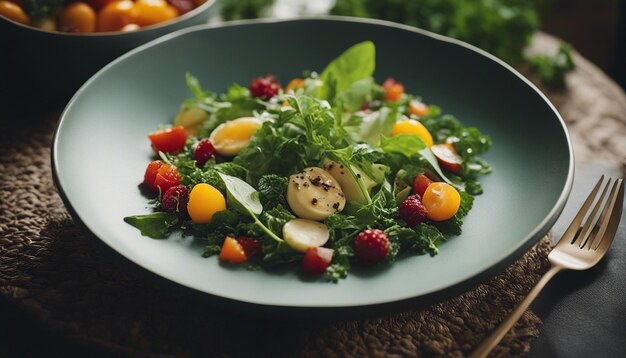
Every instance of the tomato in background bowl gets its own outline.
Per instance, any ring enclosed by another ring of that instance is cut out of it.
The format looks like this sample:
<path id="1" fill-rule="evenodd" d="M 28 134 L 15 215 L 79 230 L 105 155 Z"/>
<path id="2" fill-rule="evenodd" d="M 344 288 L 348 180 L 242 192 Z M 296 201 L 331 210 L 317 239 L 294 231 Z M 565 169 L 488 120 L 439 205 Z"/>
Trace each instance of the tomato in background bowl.
<path id="1" fill-rule="evenodd" d="M 0 15 L 0 47 L 3 51 L 0 61 L 4 91 L 0 97 L 0 103 L 7 113 L 7 118 L 16 117 L 25 118 L 34 112 L 39 112 L 62 107 L 82 84 L 102 67 L 117 57 L 134 48 L 168 33 L 190 26 L 206 23 L 215 7 L 216 0 L 207 0 L 195 8 L 178 16 L 172 20 L 143 27 L 129 32 L 106 32 L 84 33 L 49 31 L 27 25 Z M 94 6 L 105 6 L 113 4 L 112 0 L 88 0 L 94 2 Z"/>

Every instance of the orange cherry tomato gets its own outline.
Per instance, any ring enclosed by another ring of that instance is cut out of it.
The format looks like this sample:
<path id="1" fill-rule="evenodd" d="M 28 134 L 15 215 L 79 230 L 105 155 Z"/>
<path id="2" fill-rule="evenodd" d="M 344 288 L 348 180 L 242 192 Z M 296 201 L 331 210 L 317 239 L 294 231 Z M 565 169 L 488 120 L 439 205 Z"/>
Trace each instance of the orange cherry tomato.
<path id="1" fill-rule="evenodd" d="M 421 199 L 424 195 L 424 193 L 430 184 L 434 183 L 431 179 L 426 176 L 422 174 L 415 177 L 413 181 L 413 187 L 414 193 L 418 195 L 419 195 Z"/>
<path id="2" fill-rule="evenodd" d="M 167 164 L 162 164 L 158 170 L 154 181 L 154 185 L 161 195 L 165 193 L 169 189 L 180 184 L 181 182 L 181 178 L 176 168 L 171 166 Z"/>
<path id="3" fill-rule="evenodd" d="M 30 24 L 30 19 L 19 5 L 15 3 L 2 0 L 4 1 L 0 1 L 0 16 L 3 16 L 13 21 L 27 25 Z"/>
<path id="4" fill-rule="evenodd" d="M 246 261 L 247 257 L 243 248 L 234 238 L 230 237 L 226 237 L 223 244 L 219 257 L 219 260 L 234 263 L 241 263 Z"/>
<path id="5" fill-rule="evenodd" d="M 448 184 L 443 182 L 436 182 L 429 185 L 423 195 L 422 201 L 427 211 L 427 216 L 430 220 L 437 221 L 443 221 L 452 218 L 457 212 L 460 206 L 460 194 L 455 188 Z"/>
<path id="6" fill-rule="evenodd" d="M 119 1 L 115 1 L 108 4 L 99 12 L 97 16 L 96 27 L 97 31 L 102 32 L 118 31 L 128 24 L 136 23 L 137 15 L 137 10 L 133 1 L 129 0 L 121 0 Z"/>
<path id="7" fill-rule="evenodd" d="M 437 159 L 440 165 L 450 171 L 456 173 L 460 172 L 462 168 L 463 159 L 456 151 L 453 145 L 449 143 L 432 145 L 431 150 Z"/>
<path id="8" fill-rule="evenodd" d="M 90 33 L 95 31 L 96 23 L 96 14 L 93 8 L 89 5 L 83 2 L 74 2 L 64 7 L 59 15 L 58 22 L 60 31 L 69 32 Z"/>
<path id="9" fill-rule="evenodd" d="M 176 18 L 179 14 L 178 10 L 174 7 L 170 5 L 164 0 L 138 0 L 135 4 L 137 12 L 137 19 L 136 23 L 142 27 L 156 24 Z"/>
<path id="10" fill-rule="evenodd" d="M 385 91 L 385 95 L 384 96 L 386 100 L 394 102 L 399 100 L 402 96 L 404 92 L 404 86 L 400 83 L 395 81 L 393 78 L 389 77 L 382 85 Z"/>
<path id="11" fill-rule="evenodd" d="M 148 136 L 151 142 L 154 149 L 160 151 L 167 153 L 172 153 L 177 152 L 183 149 L 185 145 L 187 138 L 187 134 L 185 128 L 182 126 L 177 126 L 175 127 L 157 131 L 149 134 Z"/>
<path id="12" fill-rule="evenodd" d="M 160 161 L 153 161 L 148 164 L 144 176 L 144 182 L 151 190 L 156 192 L 158 190 L 155 183 L 156 178 L 158 171 L 164 163 Z"/>
<path id="13" fill-rule="evenodd" d="M 425 104 L 421 102 L 417 101 L 411 101 L 408 109 L 410 114 L 417 115 L 415 116 L 421 117 L 426 116 L 429 112 L 429 107 Z"/>

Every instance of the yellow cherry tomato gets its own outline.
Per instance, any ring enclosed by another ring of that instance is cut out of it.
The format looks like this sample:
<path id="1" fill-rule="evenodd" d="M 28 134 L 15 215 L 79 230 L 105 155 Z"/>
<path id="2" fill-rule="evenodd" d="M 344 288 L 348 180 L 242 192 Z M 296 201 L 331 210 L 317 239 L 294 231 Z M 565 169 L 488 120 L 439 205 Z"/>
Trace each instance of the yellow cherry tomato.
<path id="1" fill-rule="evenodd" d="M 133 1 L 129 0 L 121 0 L 119 1 L 115 1 L 108 4 L 99 12 L 97 16 L 96 27 L 97 31 L 102 32 L 119 31 L 127 25 L 130 24 L 137 23 L 137 10 Z"/>
<path id="2" fill-rule="evenodd" d="M 74 2 L 64 7 L 59 15 L 58 22 L 60 31 L 68 32 L 89 33 L 94 32 L 96 27 L 96 14 L 93 8 L 89 5 L 83 2 Z"/>
<path id="3" fill-rule="evenodd" d="M 189 200 L 187 206 L 188 212 L 193 222 L 203 224 L 210 223 L 214 214 L 225 209 L 226 209 L 226 200 L 220 191 L 211 185 L 205 183 L 201 183 L 194 186 L 189 195 Z"/>
<path id="4" fill-rule="evenodd" d="M 31 22 L 29 18 L 20 6 L 12 2 L 6 1 L 2 0 L 4 1 L 0 1 L 0 16 L 3 16 L 13 21 L 27 25 Z"/>
<path id="5" fill-rule="evenodd" d="M 425 191 L 421 200 L 427 211 L 427 216 L 430 220 L 437 221 L 442 221 L 450 219 L 456 214 L 459 209 L 461 200 L 459 192 L 455 188 L 448 184 L 443 182 L 436 182 L 429 185 Z"/>
<path id="6" fill-rule="evenodd" d="M 179 13 L 177 9 L 169 4 L 164 0 L 138 0 L 135 4 L 137 11 L 137 19 L 136 23 L 141 26 L 147 26 L 170 20 L 177 17 Z"/>
<path id="7" fill-rule="evenodd" d="M 392 136 L 403 134 L 412 134 L 417 136 L 421 138 L 429 148 L 434 144 L 432 136 L 428 130 L 424 125 L 417 121 L 412 119 L 407 120 L 403 120 L 396 122 L 392 128 Z"/>

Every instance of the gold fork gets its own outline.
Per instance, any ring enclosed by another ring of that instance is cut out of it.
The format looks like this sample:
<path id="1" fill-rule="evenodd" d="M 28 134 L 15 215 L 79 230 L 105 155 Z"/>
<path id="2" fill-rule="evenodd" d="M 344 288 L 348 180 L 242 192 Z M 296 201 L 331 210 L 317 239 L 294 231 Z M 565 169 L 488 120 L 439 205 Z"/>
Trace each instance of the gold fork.
<path id="1" fill-rule="evenodd" d="M 595 199 L 604 179 L 604 175 L 602 175 L 576 216 L 548 257 L 551 267 L 528 294 L 525 298 L 499 326 L 481 343 L 471 355 L 470 358 L 486 357 L 518 320 L 545 285 L 555 274 L 563 270 L 586 270 L 596 265 L 608 250 L 615 236 L 621 216 L 624 197 L 624 184 L 622 179 L 617 179 L 613 184 L 607 198 L 606 195 L 611 185 L 610 177 L 590 213 L 586 215 Z M 586 221 L 581 225 L 587 215 Z"/>

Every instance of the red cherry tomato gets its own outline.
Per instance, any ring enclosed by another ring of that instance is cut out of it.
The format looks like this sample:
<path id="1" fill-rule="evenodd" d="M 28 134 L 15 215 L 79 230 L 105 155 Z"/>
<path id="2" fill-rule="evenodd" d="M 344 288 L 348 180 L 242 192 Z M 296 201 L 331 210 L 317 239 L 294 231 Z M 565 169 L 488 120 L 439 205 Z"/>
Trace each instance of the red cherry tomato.
<path id="1" fill-rule="evenodd" d="M 144 183 L 153 191 L 157 191 L 157 188 L 155 184 L 155 180 L 159 169 L 164 163 L 160 161 L 153 161 L 148 164 L 144 176 Z"/>
<path id="2" fill-rule="evenodd" d="M 175 126 L 177 127 L 170 128 L 163 130 L 157 131 L 150 134 L 148 136 L 155 150 L 160 151 L 167 153 L 172 153 L 177 152 L 183 149 L 185 145 L 187 138 L 186 129 L 182 126 Z"/>
<path id="3" fill-rule="evenodd" d="M 154 185 L 159 191 L 162 196 L 165 192 L 169 189 L 180 184 L 181 182 L 181 178 L 176 168 L 171 166 L 167 164 L 163 164 L 158 170 L 155 178 Z"/>
<path id="4" fill-rule="evenodd" d="M 449 143 L 434 145 L 431 148 L 433 153 L 438 160 L 441 166 L 447 169 L 452 172 L 457 173 L 461 171 L 462 167 L 463 160 L 461 156 L 457 153 L 453 145 Z"/>
<path id="5" fill-rule="evenodd" d="M 422 198 L 427 187 L 434 182 L 431 179 L 424 175 L 419 175 L 414 178 L 413 183 L 413 187 L 414 193 L 418 195 Z"/>
<path id="6" fill-rule="evenodd" d="M 312 275 L 319 275 L 324 273 L 332 261 L 333 251 L 332 249 L 321 247 L 309 247 L 305 253 L 302 263 L 302 270 L 306 273 Z"/>

